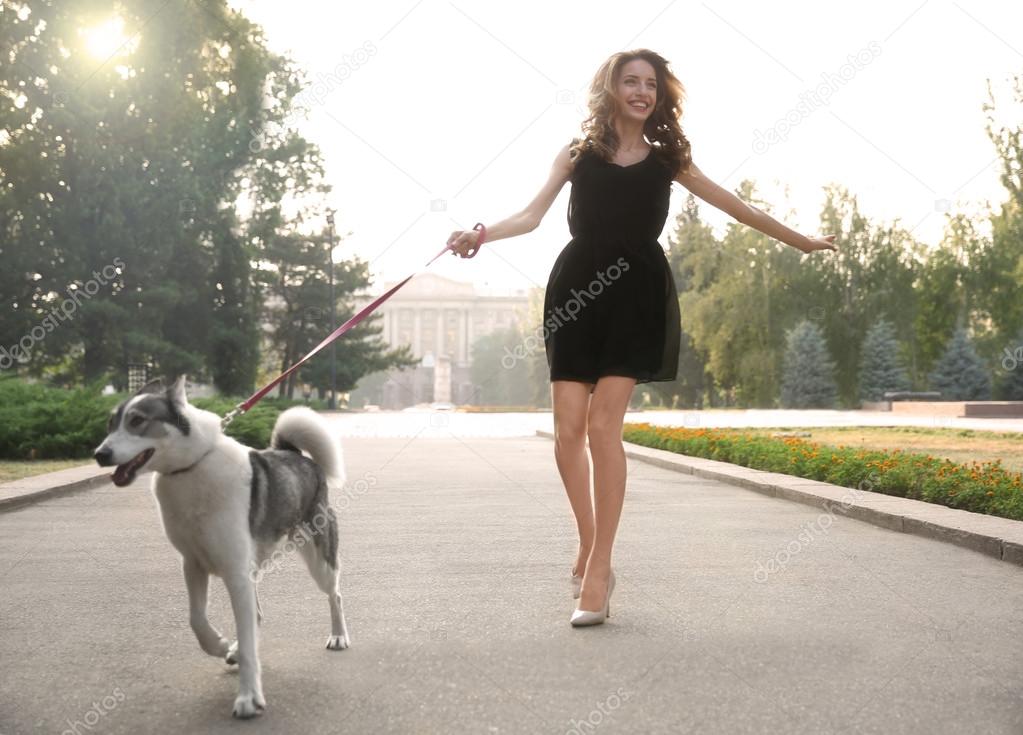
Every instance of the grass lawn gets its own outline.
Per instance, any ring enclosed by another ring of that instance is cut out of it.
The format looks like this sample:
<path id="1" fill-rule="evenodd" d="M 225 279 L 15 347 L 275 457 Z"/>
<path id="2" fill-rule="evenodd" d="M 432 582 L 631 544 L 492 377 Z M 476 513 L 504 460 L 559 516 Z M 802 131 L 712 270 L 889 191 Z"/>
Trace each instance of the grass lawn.
<path id="1" fill-rule="evenodd" d="M 1001 459 L 1005 470 L 1023 472 L 1023 433 L 960 429 L 913 427 L 834 427 L 812 428 L 799 427 L 770 429 L 745 429 L 751 433 L 767 436 L 776 433 L 785 433 L 830 446 L 882 450 L 900 449 L 906 452 L 926 454 L 962 463 L 976 461 L 981 463 Z"/>
<path id="2" fill-rule="evenodd" d="M 87 459 L 78 459 L 74 460 L 0 460 L 0 483 L 4 483 L 27 477 L 89 464 L 91 461 Z"/>

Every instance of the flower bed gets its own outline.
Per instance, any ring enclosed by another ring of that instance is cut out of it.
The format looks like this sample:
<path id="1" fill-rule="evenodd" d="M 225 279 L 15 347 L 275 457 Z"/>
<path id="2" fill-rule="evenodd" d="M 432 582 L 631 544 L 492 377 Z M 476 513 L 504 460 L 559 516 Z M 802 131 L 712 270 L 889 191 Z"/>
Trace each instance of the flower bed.
<path id="1" fill-rule="evenodd" d="M 628 442 L 687 455 L 731 463 L 755 469 L 779 473 L 896 496 L 915 499 L 955 508 L 1023 521 L 1023 475 L 1003 468 L 1000 461 L 963 464 L 925 454 L 908 453 L 900 450 L 885 451 L 823 445 L 795 437 L 767 437 L 738 429 L 695 429 L 653 426 L 645 423 L 626 423 L 622 437 Z"/>

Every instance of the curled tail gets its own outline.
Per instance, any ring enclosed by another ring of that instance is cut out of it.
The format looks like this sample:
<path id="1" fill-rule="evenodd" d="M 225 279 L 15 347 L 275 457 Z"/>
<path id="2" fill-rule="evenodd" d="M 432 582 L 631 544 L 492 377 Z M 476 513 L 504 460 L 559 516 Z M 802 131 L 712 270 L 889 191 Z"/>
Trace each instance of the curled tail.
<path id="1" fill-rule="evenodd" d="M 270 445 L 271 449 L 296 449 L 307 452 L 313 460 L 324 472 L 329 490 L 339 493 L 346 479 L 340 440 L 335 434 L 326 420 L 310 408 L 303 406 L 295 406 L 282 412 L 277 419 L 271 436 Z"/>

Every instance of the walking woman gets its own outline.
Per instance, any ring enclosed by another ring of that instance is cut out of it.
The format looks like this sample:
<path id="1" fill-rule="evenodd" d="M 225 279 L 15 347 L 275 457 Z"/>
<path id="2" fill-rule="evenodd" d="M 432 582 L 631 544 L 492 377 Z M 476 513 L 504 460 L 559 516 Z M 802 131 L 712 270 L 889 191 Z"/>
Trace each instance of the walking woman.
<path id="1" fill-rule="evenodd" d="M 521 211 L 484 229 L 486 242 L 528 233 L 537 227 L 567 180 L 572 182 L 568 218 L 571 239 L 556 258 L 545 292 L 544 335 L 551 382 L 556 462 L 578 527 L 579 545 L 570 580 L 578 605 L 570 620 L 574 627 L 604 623 L 615 581 L 610 559 L 624 499 L 627 470 L 622 438 L 624 418 L 635 384 L 676 379 L 681 329 L 678 299 L 671 269 L 657 238 L 665 225 L 673 180 L 738 221 L 805 253 L 835 249 L 833 235 L 815 239 L 796 232 L 707 179 L 692 161 L 689 143 L 680 127 L 684 88 L 661 55 L 646 49 L 615 53 L 600 66 L 589 88 L 589 117 L 582 124 L 583 138 L 575 138 L 557 154 L 548 180 L 534 199 Z M 477 249 L 481 230 L 455 231 L 447 241 L 454 253 L 466 258 Z M 593 494 L 591 500 L 587 439 L 593 467 Z"/>

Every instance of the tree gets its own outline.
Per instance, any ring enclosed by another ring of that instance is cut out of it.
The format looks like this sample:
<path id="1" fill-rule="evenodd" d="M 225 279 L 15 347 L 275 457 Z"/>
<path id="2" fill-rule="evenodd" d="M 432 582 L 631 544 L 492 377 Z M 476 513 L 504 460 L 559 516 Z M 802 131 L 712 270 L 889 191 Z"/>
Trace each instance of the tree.
<path id="1" fill-rule="evenodd" d="M 948 343 L 944 353 L 938 361 L 929 377 L 932 390 L 940 391 L 942 400 L 951 401 L 978 400 L 989 400 L 991 395 L 991 381 L 989 371 L 975 351 L 965 326 L 960 322 Z"/>
<path id="2" fill-rule="evenodd" d="M 31 342 L 31 349 L 16 362 L 28 372 L 78 382 L 111 372 L 116 385 L 124 388 L 126 363 L 151 361 L 164 376 L 187 372 L 197 379 L 211 379 L 222 392 L 251 391 L 257 373 L 261 315 L 269 295 L 263 270 L 275 271 L 269 248 L 284 262 L 291 257 L 279 248 L 298 247 L 316 229 L 303 219 L 313 199 L 326 197 L 318 151 L 294 131 L 292 102 L 302 87 L 302 74 L 288 58 L 269 52 L 261 29 L 221 0 L 174 4 L 173 9 L 138 0 L 102 4 L 4 0 L 0 8 L 0 97 L 13 103 L 0 106 L 0 280 L 5 309 L 0 309 L 0 345 Z M 108 30 L 119 22 L 132 32 L 94 58 L 88 51 L 97 26 Z M 24 337 L 60 308 L 59 325 L 35 341 Z M 352 288 L 365 283 L 365 274 L 348 282 Z"/>
<path id="3" fill-rule="evenodd" d="M 669 235 L 669 249 L 666 256 L 671 267 L 681 305 L 682 295 L 696 288 L 695 280 L 707 278 L 709 269 L 702 266 L 719 246 L 709 225 L 700 220 L 699 209 L 695 198 L 691 193 L 687 197 L 682 211 L 675 219 L 674 232 Z M 683 326 L 679 349 L 678 376 L 675 381 L 657 382 L 649 384 L 650 390 L 661 399 L 662 404 L 674 408 L 701 408 L 710 398 L 707 394 L 711 378 L 707 372 L 707 355 L 697 348 L 685 325 L 687 321 L 683 314 Z"/>
<path id="4" fill-rule="evenodd" d="M 997 257 L 992 240 L 978 232 L 979 224 L 963 213 L 947 215 L 944 233 L 938 249 L 928 259 L 923 268 L 919 287 L 921 308 L 918 315 L 917 326 L 924 365 L 931 366 L 943 351 L 949 334 L 961 323 L 970 326 L 978 353 L 992 360 L 1003 342 L 1001 320 L 993 309 L 997 309 L 997 300 L 993 295 L 1004 279 L 1002 274 L 995 274 Z"/>
<path id="5" fill-rule="evenodd" d="M 784 336 L 781 327 L 793 312 L 803 309 L 794 297 L 793 286 L 799 266 L 799 253 L 743 224 L 730 223 L 724 240 L 718 245 L 704 236 L 694 238 L 691 250 L 682 249 L 675 266 L 686 277 L 685 292 L 679 295 L 683 326 L 695 349 L 706 355 L 706 365 L 716 387 L 735 391 L 741 405 L 771 407 L 776 404 L 780 381 L 780 363 Z M 736 194 L 745 201 L 757 202 L 752 182 L 744 181 Z"/>
<path id="6" fill-rule="evenodd" d="M 912 387 L 899 354 L 899 347 L 893 324 L 883 318 L 868 330 L 861 351 L 859 378 L 859 398 L 864 401 L 883 401 L 885 391 L 907 391 Z"/>
<path id="7" fill-rule="evenodd" d="M 1012 338 L 1023 320 L 1023 127 L 1018 120 L 1019 107 L 1023 102 L 1023 75 L 1013 75 L 1011 82 L 1012 100 L 1000 104 L 1011 109 L 1002 116 L 1011 124 L 1001 124 L 997 119 L 1000 111 L 988 80 L 989 101 L 983 106 L 986 116 L 985 130 L 995 147 L 1001 166 L 1000 180 L 1009 195 L 998 212 L 991 216 L 992 231 L 990 255 L 983 264 L 979 279 L 986 285 L 984 302 L 996 331 L 995 344 L 1004 344 Z"/>
<path id="8" fill-rule="evenodd" d="M 787 335 L 781 398 L 782 406 L 786 408 L 834 408 L 837 398 L 837 392 L 834 377 L 835 366 L 828 353 L 827 346 L 820 327 L 812 321 L 803 319 Z"/>
<path id="9" fill-rule="evenodd" d="M 544 290 L 541 286 L 529 289 L 528 304 L 523 326 L 523 344 L 529 393 L 525 403 L 533 407 L 550 408 L 552 403 L 550 372 L 544 339 Z"/>
<path id="10" fill-rule="evenodd" d="M 267 309 L 267 321 L 270 325 L 270 341 L 279 357 L 282 372 L 303 357 L 331 333 L 329 277 L 325 237 L 304 238 L 296 236 L 281 236 L 277 247 L 270 249 L 276 282 L 266 290 L 278 299 L 281 307 Z M 362 376 L 394 367 L 401 368 L 419 364 L 407 344 L 391 350 L 381 338 L 382 328 L 377 322 L 380 315 L 373 314 L 335 340 L 337 390 L 344 393 L 353 390 Z M 359 258 L 335 265 L 336 327 L 345 323 L 357 312 L 349 297 L 369 285 L 368 264 Z M 322 398 L 330 389 L 330 346 L 328 345 L 278 385 L 279 394 L 294 399 L 296 385 L 301 382 L 311 384 Z"/>
<path id="11" fill-rule="evenodd" d="M 4 275 L 4 294 L 17 294 L 12 314 L 0 324 L 0 333 L 7 337 L 17 325 L 34 322 L 75 283 L 86 287 L 116 261 L 124 264 L 44 345 L 30 367 L 39 372 L 81 345 L 82 358 L 73 364 L 76 379 L 89 379 L 131 361 L 154 361 L 162 373 L 205 373 L 211 351 L 227 362 L 228 382 L 245 381 L 244 362 L 251 361 L 254 317 L 244 286 L 244 258 L 239 258 L 240 242 L 230 234 L 238 173 L 250 157 L 248 131 L 259 117 L 263 82 L 285 63 L 267 52 L 257 28 L 217 3 L 186 4 L 172 13 L 155 13 L 148 2 L 121 2 L 99 11 L 99 6 L 33 0 L 27 3 L 6 2 L 0 17 L 0 34 L 8 51 L 0 91 L 20 103 L 1 112 L 3 128 L 12 131 L 0 154 L 5 186 L 0 187 L 0 225 L 3 229 L 5 262 L 10 256 L 19 266 Z M 141 29 L 105 59 L 88 54 L 89 28 L 110 22 L 118 17 L 126 28 Z M 235 327 L 232 349 L 224 349 L 225 329 Z"/>
<path id="12" fill-rule="evenodd" d="M 913 285 L 920 247 L 900 227 L 874 225 L 859 210 L 857 198 L 842 187 L 828 186 L 820 219 L 819 231 L 836 234 L 837 252 L 817 252 L 805 260 L 805 278 L 800 279 L 798 291 L 805 300 L 804 305 L 821 327 L 836 365 L 835 377 L 841 401 L 846 406 L 859 406 L 858 370 L 861 360 L 860 351 L 869 327 L 885 314 L 897 315 L 893 326 L 897 335 L 904 336 L 912 349 L 912 316 L 916 309 Z"/>
<path id="13" fill-rule="evenodd" d="M 480 405 L 526 406 L 535 396 L 530 384 L 530 370 L 527 353 L 524 349 L 524 336 L 516 324 L 477 338 L 471 348 L 472 357 L 471 378 L 474 386 L 473 402 Z"/>

